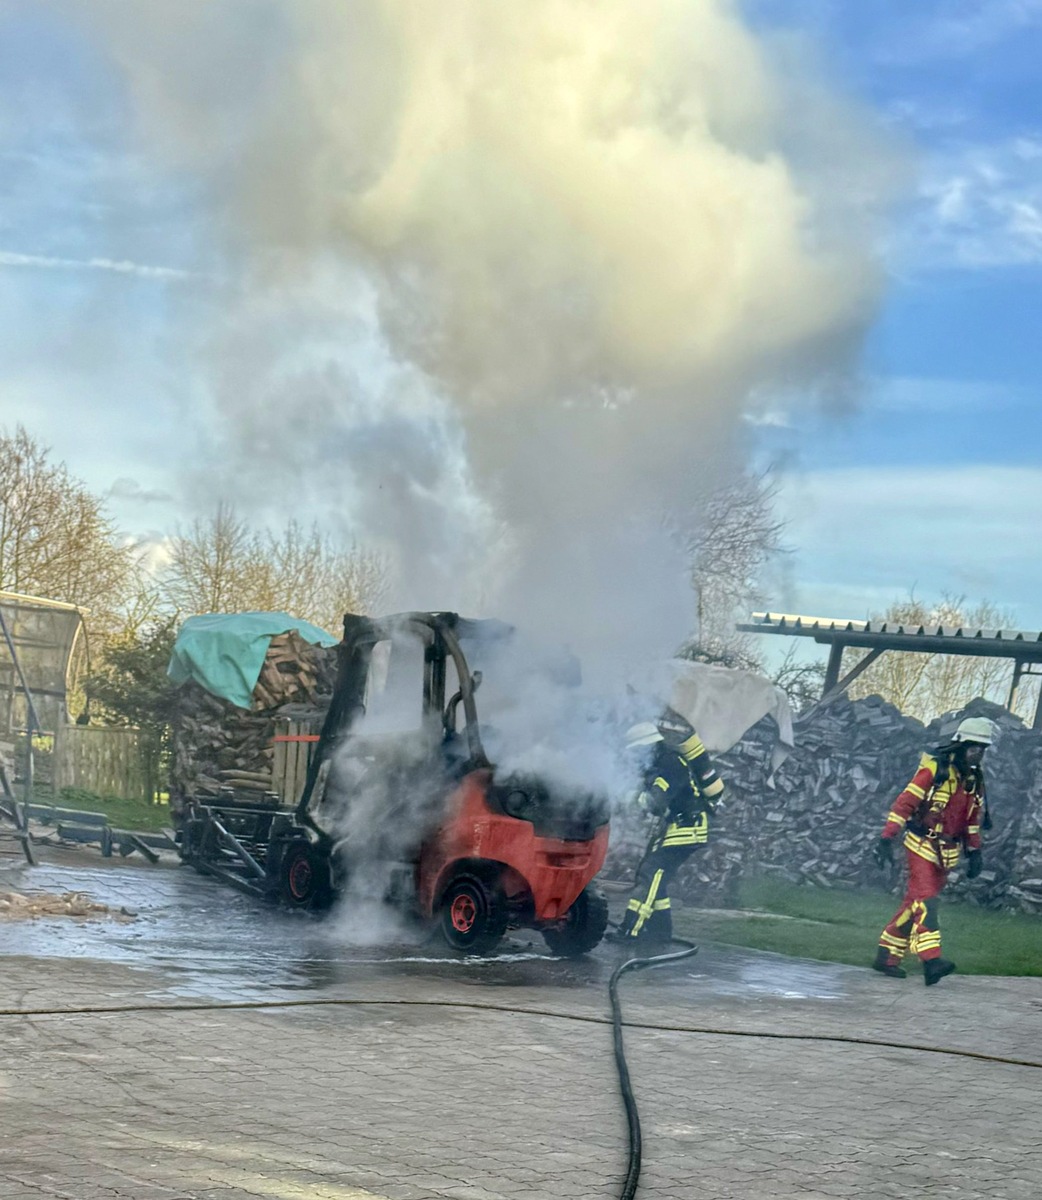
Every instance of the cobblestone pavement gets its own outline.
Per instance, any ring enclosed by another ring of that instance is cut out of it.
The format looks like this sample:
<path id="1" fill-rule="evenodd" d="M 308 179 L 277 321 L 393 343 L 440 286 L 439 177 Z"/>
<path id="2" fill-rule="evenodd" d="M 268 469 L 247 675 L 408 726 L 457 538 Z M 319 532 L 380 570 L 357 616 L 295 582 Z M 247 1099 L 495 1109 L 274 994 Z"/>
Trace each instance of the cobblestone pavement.
<path id="1" fill-rule="evenodd" d="M 578 966 L 514 957 L 482 970 L 458 969 L 420 958 L 410 963 L 323 962 L 304 988 L 275 973 L 255 975 L 232 996 L 225 980 L 208 996 L 171 967 L 96 960 L 90 942 L 110 935 L 99 926 L 79 926 L 81 957 L 39 957 L 0 948 L 0 1195 L 6 1200 L 242 1200 L 266 1196 L 278 1200 L 617 1197 L 626 1168 L 626 1126 L 614 1071 L 605 984 L 613 963 L 607 953 Z M 644 1128 L 645 1164 L 638 1196 L 676 1198 L 867 1197 L 1029 1200 L 1042 1193 L 1042 988 L 1039 980 L 954 978 L 931 990 L 861 970 L 705 949 L 696 959 L 623 982 L 627 1052 Z M 922 1043 L 963 1054 L 927 1052 L 824 1038 Z M 968 1053 L 1027 1060 L 1032 1066 L 967 1057 Z"/>

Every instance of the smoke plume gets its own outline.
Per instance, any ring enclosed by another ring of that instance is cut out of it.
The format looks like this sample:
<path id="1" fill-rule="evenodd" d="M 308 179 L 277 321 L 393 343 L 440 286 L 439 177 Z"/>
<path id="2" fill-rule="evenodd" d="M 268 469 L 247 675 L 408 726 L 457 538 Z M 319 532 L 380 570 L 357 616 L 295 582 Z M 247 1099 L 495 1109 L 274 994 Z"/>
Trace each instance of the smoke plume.
<path id="1" fill-rule="evenodd" d="M 809 393 L 849 372 L 881 285 L 874 240 L 890 186 L 889 153 L 866 116 L 781 60 L 729 0 L 529 0 L 508 5 L 477 0 L 253 0 L 178 7 L 95 0 L 82 15 L 126 74 L 143 145 L 174 175 L 193 180 L 205 214 L 199 245 L 214 290 L 181 310 L 180 348 L 194 357 L 206 406 L 203 484 L 220 468 L 221 490 L 256 510 L 312 513 L 396 554 L 399 605 L 492 612 L 569 643 L 586 660 L 668 654 L 692 629 L 684 552 L 671 530 L 696 519 L 697 494 L 741 456 L 742 414 L 775 385 Z"/>

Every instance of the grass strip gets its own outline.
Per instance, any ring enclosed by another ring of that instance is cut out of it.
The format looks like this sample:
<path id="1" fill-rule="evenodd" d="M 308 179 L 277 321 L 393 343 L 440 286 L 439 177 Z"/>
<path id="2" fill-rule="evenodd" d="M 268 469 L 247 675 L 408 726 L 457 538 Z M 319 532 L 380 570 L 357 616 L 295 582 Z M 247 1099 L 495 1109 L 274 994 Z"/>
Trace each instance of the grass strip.
<path id="1" fill-rule="evenodd" d="M 675 912 L 676 933 L 685 937 L 824 961 L 867 966 L 874 956 L 880 931 L 896 909 L 900 897 L 885 891 L 833 891 L 763 878 L 744 881 L 740 890 L 740 908 L 731 913 L 689 908 Z M 1042 976 L 1042 918 L 1026 914 L 997 912 L 942 897 L 939 911 L 945 956 L 957 961 L 960 973 L 1002 976 Z M 914 970 L 918 961 L 910 955 L 905 965 Z"/>
<path id="2" fill-rule="evenodd" d="M 34 802 L 41 805 L 52 804 L 62 808 L 104 813 L 111 827 L 136 831 L 160 831 L 170 826 L 170 810 L 168 804 L 150 804 L 143 800 L 128 799 L 110 796 L 102 796 L 86 790 L 77 788 L 63 788 L 59 796 L 53 797 L 47 793 L 39 792 Z"/>

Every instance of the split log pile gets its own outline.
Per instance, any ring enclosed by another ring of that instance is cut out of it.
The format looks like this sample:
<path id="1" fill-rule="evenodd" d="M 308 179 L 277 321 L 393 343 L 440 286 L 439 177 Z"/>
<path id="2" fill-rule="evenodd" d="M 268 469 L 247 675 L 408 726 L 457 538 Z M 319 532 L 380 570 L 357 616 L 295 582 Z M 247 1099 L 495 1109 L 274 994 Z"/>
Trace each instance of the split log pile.
<path id="1" fill-rule="evenodd" d="M 913 776 L 922 752 L 948 740 L 960 720 L 967 716 L 986 716 L 997 724 L 1000 735 L 985 759 L 992 829 L 984 834 L 984 872 L 971 882 L 959 868 L 949 876 L 948 892 L 987 907 L 1042 913 L 1042 736 L 996 704 L 980 699 L 925 726 L 876 696 L 852 701 L 842 694 L 795 722 L 796 748 L 768 784 L 770 753 L 775 737 L 773 722 L 765 717 L 731 751 L 715 758 L 728 790 L 723 810 L 712 820 L 709 847 L 695 854 L 679 873 L 672 894 L 704 907 L 735 904 L 740 876 L 761 873 L 825 888 L 903 887 L 903 870 L 886 877 L 875 864 L 872 853 L 891 803 Z M 616 879 L 632 879 L 648 830 L 631 817 L 623 817 L 614 831 L 606 874 Z"/>
<path id="2" fill-rule="evenodd" d="M 319 722 L 329 704 L 336 672 L 336 649 L 310 645 L 293 631 L 272 638 L 248 711 L 214 695 L 192 681 L 180 688 L 177 709 L 172 725 L 171 795 L 179 800 L 189 795 L 216 795 L 221 787 L 264 793 L 276 790 L 272 770 L 276 724 L 280 717 L 304 723 Z"/>

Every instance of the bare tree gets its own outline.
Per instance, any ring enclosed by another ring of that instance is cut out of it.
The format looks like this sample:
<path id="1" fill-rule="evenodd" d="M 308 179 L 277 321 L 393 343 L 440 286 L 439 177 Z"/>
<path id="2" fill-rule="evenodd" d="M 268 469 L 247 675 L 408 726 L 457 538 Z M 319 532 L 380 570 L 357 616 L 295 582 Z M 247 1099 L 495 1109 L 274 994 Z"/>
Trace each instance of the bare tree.
<path id="1" fill-rule="evenodd" d="M 280 533 L 253 531 L 228 503 L 220 503 L 211 518 L 197 521 L 174 537 L 165 581 L 170 602 L 183 613 L 255 611 L 284 611 L 338 633 L 344 612 L 370 612 L 386 590 L 387 566 L 379 556 L 354 545 L 340 546 L 314 526 L 308 529 L 292 519 Z"/>
<path id="2" fill-rule="evenodd" d="M 689 542 L 692 586 L 695 593 L 696 638 L 693 644 L 703 655 L 755 657 L 748 647 L 734 632 L 735 615 L 757 597 L 761 574 L 769 562 L 783 550 L 782 536 L 786 523 L 777 517 L 774 506 L 779 484 L 770 470 L 756 473 L 743 472 L 733 476 L 706 497 L 694 519 L 695 531 Z"/>
<path id="3" fill-rule="evenodd" d="M 13 435 L 0 430 L 0 589 L 31 594 L 75 604 L 90 610 L 95 628 L 106 628 L 133 584 L 136 561 L 135 547 L 118 534 L 99 497 L 93 495 L 83 483 L 70 475 L 64 463 L 51 463 L 48 451 L 19 424 Z"/>
<path id="4" fill-rule="evenodd" d="M 1012 668 L 1009 660 L 961 655 L 914 653 L 888 650 L 850 686 L 850 694 L 855 698 L 877 693 L 906 713 L 928 721 L 939 715 L 962 707 L 972 699 L 981 696 L 1003 703 L 1007 697 Z M 970 606 L 963 597 L 944 595 L 938 604 L 930 606 L 912 596 L 889 606 L 885 614 L 873 616 L 873 620 L 929 629 L 941 626 L 995 629 L 1016 627 L 1013 613 L 985 600 Z M 863 655 L 851 655 L 851 667 Z"/>
<path id="5" fill-rule="evenodd" d="M 785 692 L 796 714 L 804 713 L 819 701 L 821 696 L 826 670 L 824 663 L 816 660 L 809 660 L 802 658 L 796 646 L 790 646 L 781 662 L 771 674 L 771 680 Z"/>
<path id="6" fill-rule="evenodd" d="M 246 568 L 250 557 L 252 536 L 247 526 L 230 505 L 221 501 L 210 518 L 194 520 L 187 531 L 178 530 L 171 542 L 171 557 L 165 580 L 169 600 L 178 611 L 195 614 L 233 611 L 255 607 L 252 603 L 242 604 L 242 598 L 253 590 L 252 580 L 248 579 Z"/>

